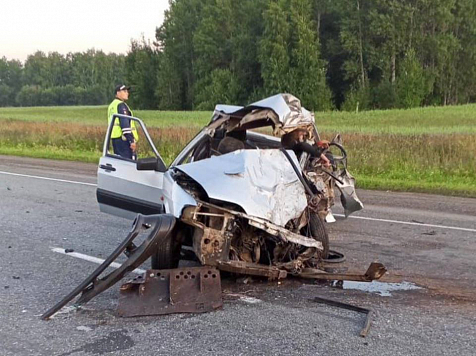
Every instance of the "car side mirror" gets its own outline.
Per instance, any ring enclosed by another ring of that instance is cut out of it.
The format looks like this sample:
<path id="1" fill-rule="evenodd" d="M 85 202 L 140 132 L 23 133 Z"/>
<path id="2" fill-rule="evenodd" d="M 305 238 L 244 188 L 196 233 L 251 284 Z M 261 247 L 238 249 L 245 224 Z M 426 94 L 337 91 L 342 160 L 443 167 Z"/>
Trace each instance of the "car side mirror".
<path id="1" fill-rule="evenodd" d="M 161 172 L 165 172 L 167 169 L 165 165 L 164 165 L 162 161 L 155 157 L 147 157 L 149 158 L 138 159 L 136 165 L 136 169 L 140 171 L 152 171 L 150 170 Z"/>

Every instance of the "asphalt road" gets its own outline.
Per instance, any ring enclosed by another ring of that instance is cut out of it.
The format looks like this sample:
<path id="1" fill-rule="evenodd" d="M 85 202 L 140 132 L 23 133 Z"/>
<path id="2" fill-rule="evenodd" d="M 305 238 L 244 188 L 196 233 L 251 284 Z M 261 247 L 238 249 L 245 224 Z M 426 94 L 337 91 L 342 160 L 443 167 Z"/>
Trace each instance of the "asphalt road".
<path id="1" fill-rule="evenodd" d="M 476 199 L 471 199 L 404 193 L 358 191 L 366 209 L 347 220 L 341 218 L 329 227 L 332 247 L 346 254 L 349 269 L 363 272 L 372 260 L 384 263 L 389 271 L 382 281 L 413 283 L 422 289 L 392 292 L 390 296 L 292 280 L 281 283 L 256 281 L 250 284 L 224 282 L 224 306 L 222 310 L 206 314 L 119 319 L 115 314 L 119 294 L 117 285 L 94 299 L 81 310 L 60 313 L 48 322 L 40 320 L 39 316 L 69 292 L 98 266 L 94 262 L 54 252 L 51 248 L 67 248 L 88 256 L 104 258 L 124 239 L 131 226 L 129 221 L 99 213 L 95 197 L 95 165 L 0 156 L 0 321 L 0 355 L 295 355 L 474 355 L 476 348 Z M 315 295 L 374 309 L 376 313 L 368 338 L 360 338 L 359 333 L 364 321 L 363 315 L 310 302 Z"/>

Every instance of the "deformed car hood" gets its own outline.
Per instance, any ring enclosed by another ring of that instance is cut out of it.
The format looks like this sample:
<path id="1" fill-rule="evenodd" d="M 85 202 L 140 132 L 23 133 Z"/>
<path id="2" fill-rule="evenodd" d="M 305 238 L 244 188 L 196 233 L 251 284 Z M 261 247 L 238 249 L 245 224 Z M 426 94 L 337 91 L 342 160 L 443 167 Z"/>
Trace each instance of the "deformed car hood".
<path id="1" fill-rule="evenodd" d="M 268 149 L 264 150 L 239 150 L 226 154 L 175 167 L 189 176 L 202 186 L 210 198 L 236 204 L 242 207 L 247 214 L 265 219 L 283 227 L 289 220 L 299 217 L 307 205 L 304 187 L 296 175 L 291 165 L 282 152 L 276 149 Z M 294 152 L 288 151 L 297 166 L 299 166 Z"/>

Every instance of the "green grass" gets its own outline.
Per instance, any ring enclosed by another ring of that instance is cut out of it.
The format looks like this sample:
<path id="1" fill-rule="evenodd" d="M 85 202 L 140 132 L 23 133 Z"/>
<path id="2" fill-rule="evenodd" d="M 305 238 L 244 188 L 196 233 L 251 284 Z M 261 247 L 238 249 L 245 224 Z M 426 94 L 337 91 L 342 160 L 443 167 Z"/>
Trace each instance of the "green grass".
<path id="1" fill-rule="evenodd" d="M 364 111 L 357 113 L 336 111 L 315 113 L 316 123 L 321 131 L 348 133 L 392 133 L 396 134 L 453 133 L 476 133 L 476 104 L 469 105 L 419 108 L 415 109 L 405 109 Z M 60 107 L 6 108 L 0 108 L 0 119 L 10 119 L 41 122 L 72 122 L 90 125 L 106 125 L 106 106 L 65 106 Z M 135 110 L 134 115 L 144 120 L 148 127 L 172 127 L 178 125 L 184 127 L 201 127 L 208 123 L 211 117 L 211 111 L 171 111 Z"/>
<path id="2" fill-rule="evenodd" d="M 471 105 L 436 107 L 428 107 L 422 108 L 366 111 L 357 113 L 341 112 L 336 111 L 332 112 L 320 112 L 315 114 L 316 122 L 321 131 L 348 133 L 371 133 L 375 134 L 385 133 L 409 135 L 424 134 L 434 134 L 467 133 L 476 134 L 476 103 Z"/>
<path id="3" fill-rule="evenodd" d="M 84 151 L 76 149 L 68 149 L 51 146 L 44 146 L 39 149 L 31 149 L 27 147 L 17 146 L 19 147 L 10 147 L 0 146 L 0 155 L 7 155 L 27 157 L 61 160 L 86 162 L 91 163 L 97 163 L 101 155 L 100 151 Z"/>
<path id="4" fill-rule="evenodd" d="M 385 190 L 411 192 L 417 192 L 468 197 L 476 197 L 476 187 L 473 180 L 469 180 L 465 182 L 457 178 L 448 177 L 446 176 L 439 181 L 431 181 L 411 179 L 407 180 L 397 179 L 392 179 L 384 177 L 379 177 L 364 175 L 358 175 L 358 187 L 366 189 Z"/>
<path id="5" fill-rule="evenodd" d="M 40 107 L 18 108 L 0 108 L 0 120 L 6 120 L 10 119 L 37 122 L 65 122 L 78 123 L 88 125 L 107 125 L 107 106 L 66 106 L 64 107 Z M 212 112 L 188 111 L 164 111 L 142 110 L 134 110 L 133 114 L 144 121 L 148 127 L 172 127 L 176 126 L 201 128 L 208 123 L 211 117 Z"/>
<path id="6" fill-rule="evenodd" d="M 330 133 L 338 132 L 345 133 L 381 133 L 406 134 L 451 133 L 465 133 L 476 134 L 476 104 L 469 105 L 407 109 L 365 111 L 357 113 L 342 112 L 336 111 L 315 113 L 316 122 L 320 131 Z M 89 125 L 106 125 L 106 106 L 73 106 L 69 107 L 43 107 L 21 108 L 0 108 L 0 120 L 9 119 L 42 122 L 68 122 L 81 123 Z M 190 127 L 202 127 L 209 122 L 212 112 L 204 111 L 169 111 L 135 110 L 134 115 L 144 120 L 148 127 L 171 127 L 175 126 Z"/>
<path id="7" fill-rule="evenodd" d="M 363 188 L 426 192 L 476 197 L 476 104 L 451 107 L 435 107 L 407 110 L 396 110 L 349 113 L 336 112 L 316 113 L 316 122 L 323 138 L 330 139 L 338 132 L 342 133 L 343 142 L 349 154 L 349 169 L 356 178 L 358 187 Z M 106 106 L 96 107 L 0 108 L 0 119 L 3 129 L 0 138 L 0 154 L 96 162 L 100 158 L 106 127 Z M 138 111 L 134 114 L 144 120 L 159 151 L 168 164 L 184 146 L 211 117 L 211 112 L 180 112 Z"/>

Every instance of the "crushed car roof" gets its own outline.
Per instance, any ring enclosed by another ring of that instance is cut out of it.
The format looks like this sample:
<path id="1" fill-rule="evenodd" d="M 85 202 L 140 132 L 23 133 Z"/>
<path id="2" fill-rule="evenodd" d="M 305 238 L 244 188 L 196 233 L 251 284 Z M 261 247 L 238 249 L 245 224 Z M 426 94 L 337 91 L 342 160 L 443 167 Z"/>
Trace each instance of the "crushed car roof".
<path id="1" fill-rule="evenodd" d="M 244 117 L 256 110 L 264 109 L 267 110 L 271 110 L 277 115 L 277 120 L 273 120 L 275 125 L 277 125 L 284 129 L 290 129 L 305 125 L 314 125 L 314 115 L 302 106 L 300 100 L 291 94 L 285 94 L 281 93 L 261 100 L 244 107 L 240 106 L 226 105 L 216 105 L 214 113 L 211 122 L 213 122 L 223 117 L 223 114 L 233 117 Z"/>

